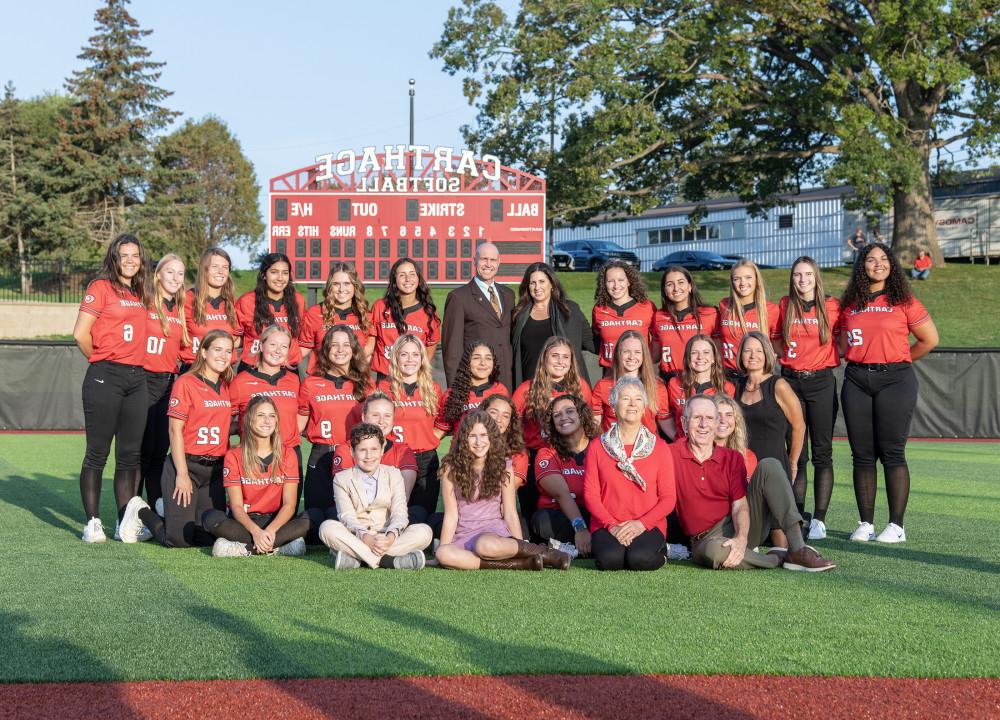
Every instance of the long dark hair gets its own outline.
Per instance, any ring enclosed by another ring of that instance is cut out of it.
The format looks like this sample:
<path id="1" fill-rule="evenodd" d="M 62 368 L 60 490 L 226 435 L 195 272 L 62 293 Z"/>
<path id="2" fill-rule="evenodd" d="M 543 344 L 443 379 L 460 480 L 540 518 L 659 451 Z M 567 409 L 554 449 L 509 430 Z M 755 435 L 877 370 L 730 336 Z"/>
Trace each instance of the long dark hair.
<path id="1" fill-rule="evenodd" d="M 696 373 L 691 365 L 690 358 L 695 342 L 703 342 L 712 348 L 713 356 L 712 365 L 710 371 L 710 381 L 717 394 L 725 393 L 725 375 L 717 344 L 711 338 L 700 333 L 691 337 L 686 344 L 683 357 L 683 370 L 680 376 L 680 380 L 685 397 L 690 399 L 696 392 Z"/>
<path id="2" fill-rule="evenodd" d="M 353 383 L 353 394 L 357 402 L 364 402 L 371 387 L 371 377 L 368 363 L 355 333 L 351 328 L 343 324 L 336 324 L 328 330 L 317 352 L 316 363 L 312 375 L 323 376 L 332 373 L 333 366 L 329 356 L 334 334 L 340 332 L 346 334 L 349 339 L 352 354 L 349 363 L 346 376 Z"/>
<path id="3" fill-rule="evenodd" d="M 529 265 L 525 271 L 518 292 L 518 300 L 512 315 L 514 324 L 521 312 L 530 312 L 533 302 L 529 290 L 530 276 L 536 272 L 541 272 L 546 275 L 552 286 L 551 300 L 555 303 L 564 319 L 569 317 L 570 312 L 565 292 L 553 269 L 547 264 L 543 262 L 536 262 Z"/>
<path id="4" fill-rule="evenodd" d="M 468 413 L 463 419 L 456 433 L 449 452 L 441 462 L 442 469 L 447 469 L 449 478 L 462 498 L 468 501 L 497 497 L 506 476 L 507 448 L 495 422 L 486 412 L 477 409 Z M 490 442 L 481 477 L 473 470 L 474 459 L 468 445 L 468 437 L 475 424 L 481 424 L 486 428 Z"/>
<path id="5" fill-rule="evenodd" d="M 120 296 L 131 294 L 141 301 L 145 307 L 150 308 L 152 301 L 152 286 L 150 261 L 143 245 L 136 236 L 126 233 L 121 233 L 108 246 L 97 279 L 103 279 L 108 281 Z M 138 247 L 140 255 L 140 268 L 131 280 L 131 287 L 124 284 L 120 281 L 121 269 L 121 247 L 126 244 L 133 244 Z"/>
<path id="6" fill-rule="evenodd" d="M 322 303 L 322 313 L 324 325 L 335 325 L 338 318 L 335 311 L 334 300 L 330 285 L 334 275 L 340 272 L 347 274 L 354 288 L 354 293 L 351 303 L 351 310 L 358 318 L 358 323 L 362 331 L 367 334 L 370 330 L 370 317 L 369 306 L 365 294 L 365 288 L 354 266 L 347 263 L 338 261 L 331 264 L 329 274 L 324 289 L 324 299 Z"/>
<path id="7" fill-rule="evenodd" d="M 525 446 L 520 418 L 511 398 L 503 394 L 495 394 L 486 398 L 478 409 L 486 411 L 495 404 L 502 402 L 507 404 L 511 412 L 511 418 L 507 429 L 503 435 L 509 457 L 525 451 Z"/>
<path id="8" fill-rule="evenodd" d="M 704 301 L 690 272 L 684 267 L 674 265 L 667 267 L 660 280 L 661 310 L 668 313 L 675 323 L 679 320 L 675 306 L 669 299 L 665 287 L 668 275 L 674 273 L 683 274 L 690 288 L 689 295 L 689 305 L 693 316 L 701 332 L 701 309 L 708 306 Z"/>
<path id="9" fill-rule="evenodd" d="M 629 297 L 639 303 L 647 301 L 647 291 L 643 280 L 635 266 L 618 259 L 612 259 L 602 265 L 597 276 L 595 290 L 594 305 L 609 307 L 613 304 L 606 287 L 606 280 L 607 272 L 612 269 L 622 269 L 627 279 Z"/>
<path id="10" fill-rule="evenodd" d="M 865 259 L 876 247 L 884 251 L 890 264 L 890 271 L 885 283 L 885 291 L 890 305 L 895 306 L 905 304 L 912 296 L 912 290 L 900 264 L 890 248 L 886 245 L 881 243 L 871 243 L 858 251 L 850 278 L 842 296 L 841 303 L 845 310 L 850 307 L 861 310 L 867 307 L 870 294 L 870 281 L 865 269 Z"/>
<path id="11" fill-rule="evenodd" d="M 429 318 L 436 316 L 436 307 L 433 301 L 430 290 L 417 263 L 409 257 L 404 257 L 399 259 L 392 265 L 384 297 L 385 302 L 389 309 L 398 332 L 402 334 L 407 332 L 407 325 L 399 295 L 399 290 L 396 279 L 396 275 L 400 266 L 405 263 L 411 264 L 417 273 L 418 281 L 416 292 L 417 303 L 422 307 Z"/>
<path id="12" fill-rule="evenodd" d="M 264 328 L 274 323 L 274 316 L 273 311 L 268 301 L 267 292 L 266 274 L 271 267 L 280 262 L 285 262 L 291 273 L 292 265 L 287 255 L 280 253 L 269 253 L 261 259 L 255 290 L 254 326 L 259 334 Z M 300 325 L 299 309 L 294 284 L 290 276 L 289 281 L 284 290 L 282 299 L 288 318 L 288 324 L 293 338 L 298 337 Z"/>
<path id="13" fill-rule="evenodd" d="M 566 438 L 556 431 L 552 415 L 554 406 L 557 402 L 567 401 L 572 402 L 580 419 L 580 426 L 585 437 L 590 440 L 600 434 L 600 426 L 594 417 L 591 407 L 581 397 L 574 395 L 563 395 L 553 399 L 549 404 L 546 413 L 544 426 L 548 433 L 548 443 L 557 453 L 561 457 L 566 459 L 575 457 L 577 450 L 569 446 Z"/>
<path id="14" fill-rule="evenodd" d="M 487 382 L 491 385 L 497 382 L 499 375 L 499 367 L 497 361 L 497 352 L 494 346 L 486 341 L 476 340 L 466 345 L 448 394 L 443 410 L 443 419 L 449 423 L 457 422 L 462 415 L 472 385 L 471 372 L 471 356 L 477 348 L 484 347 L 489 350 L 493 358 L 493 366 Z"/>

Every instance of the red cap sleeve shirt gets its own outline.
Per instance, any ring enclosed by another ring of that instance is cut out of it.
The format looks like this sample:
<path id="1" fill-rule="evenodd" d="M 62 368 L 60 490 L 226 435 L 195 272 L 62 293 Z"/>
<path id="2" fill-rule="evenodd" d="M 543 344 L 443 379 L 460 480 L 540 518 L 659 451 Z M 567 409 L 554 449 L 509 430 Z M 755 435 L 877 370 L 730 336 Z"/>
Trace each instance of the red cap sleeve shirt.
<path id="1" fill-rule="evenodd" d="M 708 530 L 731 512 L 732 503 L 746 496 L 746 467 L 743 458 L 737 451 L 716 446 L 711 456 L 703 463 L 694 456 L 687 442 L 677 442 L 669 447 L 673 457 L 676 482 L 677 514 L 682 528 L 687 535 L 692 536 Z"/>
<path id="2" fill-rule="evenodd" d="M 840 315 L 840 305 L 837 299 L 828 296 L 825 301 L 830 330 L 826 344 L 820 342 L 818 317 L 814 303 L 807 303 L 802 318 L 793 319 L 788 340 L 783 342 L 784 351 L 780 359 L 781 365 L 795 371 L 814 371 L 829 368 L 836 368 L 839 364 L 839 357 L 835 341 L 835 337 Z M 779 329 L 783 330 L 789 311 L 789 298 L 786 296 L 781 299 L 779 306 Z"/>
<path id="3" fill-rule="evenodd" d="M 658 437 L 653 451 L 648 457 L 634 460 L 633 464 L 646 483 L 645 490 L 625 476 L 603 446 L 599 435 L 589 443 L 584 462 L 584 502 L 591 515 L 590 531 L 609 528 L 633 520 L 639 520 L 646 530 L 657 528 L 666 536 L 666 518 L 675 507 L 675 489 L 673 459 L 668 445 Z M 625 446 L 626 455 L 632 450 L 632 446 Z"/>
<path id="4" fill-rule="evenodd" d="M 522 451 L 512 455 L 509 459 L 511 469 L 518 487 L 524 486 L 527 480 L 529 465 L 529 457 L 527 451 Z"/>
<path id="5" fill-rule="evenodd" d="M 251 399 L 259 395 L 270 397 L 273 401 L 277 410 L 282 444 L 289 448 L 299 447 L 301 440 L 298 430 L 299 382 L 297 373 L 283 369 L 270 378 L 254 369 L 246 370 L 237 374 L 230 386 L 230 393 L 232 404 L 232 415 L 238 417 L 238 432 L 242 432 L 244 414 Z"/>
<path id="6" fill-rule="evenodd" d="M 224 460 L 223 479 L 224 487 L 241 487 L 244 512 L 251 513 L 273 514 L 281 509 L 283 486 L 287 484 L 299 484 L 297 459 L 294 453 L 283 453 L 280 471 L 271 476 L 270 468 L 257 468 L 259 478 L 243 468 L 242 447 L 234 447 L 227 452 Z"/>
<path id="7" fill-rule="evenodd" d="M 254 291 L 247 291 L 236 301 L 236 309 L 238 321 L 243 339 L 241 361 L 250 366 L 255 366 L 260 349 L 260 334 L 255 326 L 254 319 L 256 300 Z M 272 302 L 273 323 L 290 329 L 288 311 L 283 302 L 276 304 Z M 297 366 L 302 358 L 302 351 L 297 337 L 293 335 L 290 342 L 287 364 L 291 367 Z M 299 293 L 295 293 L 295 298 L 298 308 L 298 316 L 300 320 L 300 328 L 305 315 L 304 299 Z"/>
<path id="8" fill-rule="evenodd" d="M 571 495 L 581 509 L 585 508 L 583 496 L 584 476 L 584 458 L 586 450 L 571 458 L 563 458 L 551 447 L 546 446 L 539 450 L 535 459 L 535 476 L 539 491 L 537 509 L 548 509 L 561 510 L 558 501 L 547 493 L 539 480 L 549 475 L 560 475 L 566 483 Z"/>
<path id="9" fill-rule="evenodd" d="M 667 373 L 679 373 L 683 371 L 683 359 L 686 346 L 691 337 L 700 334 L 710 336 L 715 333 L 718 320 L 717 308 L 702 306 L 696 316 L 689 307 L 680 313 L 676 321 L 669 312 L 659 310 L 654 315 L 654 332 L 661 346 L 660 369 Z"/>
<path id="10" fill-rule="evenodd" d="M 666 391 L 668 398 L 667 404 L 674 421 L 675 429 L 675 442 L 685 437 L 682 421 L 683 411 L 689 396 L 684 392 L 681 376 L 673 376 L 667 384 Z M 717 395 L 716 388 L 710 383 L 705 383 L 694 387 L 694 394 Z M 724 393 L 731 397 L 735 397 L 735 386 L 729 381 L 724 382 Z"/>
<path id="11" fill-rule="evenodd" d="M 451 389 L 446 390 L 439 404 L 438 413 L 434 423 L 435 428 L 443 431 L 447 434 L 453 434 L 467 413 L 478 408 L 490 396 L 499 394 L 509 397 L 509 393 L 504 385 L 499 382 L 471 387 L 467 399 L 463 406 L 462 415 L 454 422 L 448 422 L 443 415 Z"/>
<path id="12" fill-rule="evenodd" d="M 434 431 L 435 416 L 428 413 L 424 404 L 419 387 L 415 385 L 402 388 L 402 397 L 395 397 L 388 379 L 379 383 L 378 388 L 387 394 L 393 401 L 395 407 L 393 435 L 390 439 L 396 442 L 407 444 L 416 453 L 437 449 L 440 443 Z M 442 394 L 439 384 L 434 382 L 434 392 L 440 398 Z"/>
<path id="13" fill-rule="evenodd" d="M 237 323 L 230 323 L 230 318 L 227 314 L 224 298 L 206 298 L 204 322 L 200 324 L 196 322 L 194 308 L 194 290 L 188 290 L 185 296 L 185 320 L 191 345 L 182 347 L 180 357 L 183 363 L 193 363 L 197 351 L 202 339 L 211 330 L 223 330 L 236 338 L 242 336 L 242 330 Z M 237 365 L 240 357 L 238 351 L 234 351 L 232 363 Z M 236 311 L 234 306 L 234 321 Z"/>
<path id="14" fill-rule="evenodd" d="M 616 413 L 610 402 L 610 395 L 615 383 L 611 377 L 604 377 L 595 384 L 589 405 L 593 412 L 601 415 L 601 432 L 607 431 L 616 420 Z M 666 385 L 657 377 L 656 382 L 656 413 L 647 407 L 642 420 L 644 426 L 654 433 L 658 433 L 657 422 L 668 419 L 671 413 Z"/>
<path id="15" fill-rule="evenodd" d="M 651 302 L 632 300 L 620 306 L 595 306 L 592 311 L 592 328 L 598 347 L 600 367 L 611 367 L 615 345 L 622 334 L 628 330 L 634 330 L 640 333 L 647 343 L 653 323 L 655 308 Z"/>
<path id="16" fill-rule="evenodd" d="M 360 346 L 363 350 L 368 340 L 368 334 L 362 330 L 360 319 L 356 313 L 349 309 L 345 310 L 335 309 L 333 320 L 329 322 L 324 321 L 322 304 L 317 304 L 306 310 L 300 334 L 299 343 L 302 348 L 315 351 L 310 356 L 308 368 L 310 373 L 314 370 L 316 362 L 316 353 L 321 347 L 327 333 L 334 325 L 342 324 L 347 326 L 354 332 Z"/>
<path id="17" fill-rule="evenodd" d="M 760 331 L 760 327 L 758 310 L 752 302 L 753 307 L 744 306 L 744 323 L 741 327 L 739 320 L 729 312 L 729 298 L 723 298 L 720 302 L 717 324 L 713 337 L 717 338 L 722 344 L 724 368 L 737 370 L 737 360 L 736 356 L 741 341 L 746 332 L 753 331 Z M 781 327 L 779 323 L 779 308 L 774 302 L 766 301 L 766 313 L 768 329 L 767 336 L 771 339 L 779 339 L 781 335 Z"/>
<path id="18" fill-rule="evenodd" d="M 417 472 L 417 464 L 414 452 L 405 444 L 388 440 L 385 446 L 381 464 L 388 466 L 395 467 L 401 471 L 410 470 Z M 332 470 L 331 478 L 340 470 L 353 468 L 353 458 L 349 443 L 342 443 L 334 446 L 332 450 L 331 466 Z"/>
<path id="19" fill-rule="evenodd" d="M 184 450 L 186 454 L 219 457 L 225 455 L 229 445 L 229 430 L 232 414 L 229 390 L 221 381 L 215 385 L 192 373 L 185 373 L 174 381 L 167 416 L 183 421 Z"/>
<path id="20" fill-rule="evenodd" d="M 393 344 L 401 334 L 394 321 L 388 306 L 384 299 L 377 299 L 372 308 L 371 321 L 375 342 L 371 364 L 372 371 L 385 375 L 389 375 L 389 358 Z M 425 347 L 437 344 L 440 338 L 440 321 L 437 315 L 429 316 L 423 305 L 415 305 L 403 309 L 407 326 L 404 331 L 418 337 L 423 343 Z"/>
<path id="21" fill-rule="evenodd" d="M 328 445 L 348 442 L 349 432 L 353 425 L 350 421 L 352 414 L 359 405 L 354 393 L 354 384 L 351 380 L 337 376 L 323 375 L 324 376 L 310 375 L 301 383 L 299 390 L 297 414 L 308 418 L 305 428 L 305 436 L 311 443 Z"/>
<path id="22" fill-rule="evenodd" d="M 146 351 L 143 366 L 147 371 L 158 373 L 173 373 L 177 372 L 183 336 L 183 325 L 179 317 L 179 308 L 175 305 L 171 306 L 164 303 L 163 310 L 167 323 L 167 333 L 165 334 L 158 315 L 153 311 L 147 311 L 146 322 Z"/>
<path id="23" fill-rule="evenodd" d="M 546 445 L 545 434 L 533 415 L 526 412 L 527 395 L 531 385 L 532 380 L 525 380 L 513 393 L 512 400 L 516 410 L 521 419 L 523 434 L 526 446 L 530 449 L 537 450 Z M 592 393 L 589 385 L 581 377 L 580 381 L 580 398 L 589 405 L 592 401 Z M 554 398 L 569 394 L 558 383 L 552 390 L 550 397 Z"/>
<path id="24" fill-rule="evenodd" d="M 91 332 L 93 350 L 87 361 L 91 363 L 106 360 L 128 365 L 143 366 L 145 360 L 147 311 L 141 300 L 130 292 L 119 293 L 109 280 L 100 279 L 94 281 L 88 286 L 79 310 L 96 317 Z"/>
<path id="25" fill-rule="evenodd" d="M 885 293 L 878 293 L 863 310 L 850 306 L 844 309 L 841 316 L 841 328 L 847 339 L 848 347 L 845 357 L 846 361 L 867 364 L 876 364 L 912 362 L 910 351 L 909 336 L 912 329 L 928 321 L 930 316 L 923 304 L 915 297 L 901 305 L 891 306 Z"/>

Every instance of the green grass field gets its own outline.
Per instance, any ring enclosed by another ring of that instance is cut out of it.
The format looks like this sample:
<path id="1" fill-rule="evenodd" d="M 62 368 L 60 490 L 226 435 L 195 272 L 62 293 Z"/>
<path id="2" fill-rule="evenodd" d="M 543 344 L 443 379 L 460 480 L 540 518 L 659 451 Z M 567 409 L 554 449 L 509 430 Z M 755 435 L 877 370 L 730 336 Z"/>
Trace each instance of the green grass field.
<path id="1" fill-rule="evenodd" d="M 84 446 L 82 435 L 0 435 L 0 617 L 7 647 L 0 655 L 0 682 L 281 677 L 539 673 L 738 673 L 951 677 L 1000 676 L 1000 444 L 912 443 L 908 452 L 914 481 L 906 526 L 911 540 L 902 546 L 854 545 L 845 538 L 856 522 L 846 442 L 835 445 L 837 482 L 828 521 L 832 536 L 818 545 L 840 567 L 819 576 L 784 571 L 710 572 L 681 561 L 652 574 L 598 573 L 588 561 L 577 563 L 569 573 L 456 572 L 430 568 L 418 573 L 332 570 L 326 549 L 312 551 L 304 558 L 211 559 L 208 549 L 168 550 L 154 544 L 86 546 L 79 540 L 82 518 L 76 478 Z M 110 479 L 105 480 L 104 519 L 113 526 Z M 884 495 L 879 497 L 877 524 L 885 523 Z"/>

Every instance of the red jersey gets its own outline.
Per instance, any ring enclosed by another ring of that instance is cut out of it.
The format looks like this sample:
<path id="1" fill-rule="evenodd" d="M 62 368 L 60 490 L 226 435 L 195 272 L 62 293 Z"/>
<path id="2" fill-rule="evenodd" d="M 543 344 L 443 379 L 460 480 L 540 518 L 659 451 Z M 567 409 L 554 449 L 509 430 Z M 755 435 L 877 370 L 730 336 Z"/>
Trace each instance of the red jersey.
<path id="1" fill-rule="evenodd" d="M 387 466 L 395 467 L 401 471 L 409 470 L 417 472 L 417 465 L 415 455 L 408 445 L 385 440 L 384 453 L 380 463 Z M 349 444 L 345 443 L 336 445 L 332 451 L 333 455 L 331 459 L 332 473 L 334 475 L 341 470 L 353 467 L 353 458 Z"/>
<path id="2" fill-rule="evenodd" d="M 304 431 L 307 438 L 311 443 L 328 444 L 348 443 L 349 433 L 354 423 L 349 423 L 351 414 L 359 404 L 354 395 L 354 382 L 341 376 L 322 375 L 324 376 L 310 375 L 301 383 L 299 390 L 297 414 L 309 417 Z"/>
<path id="3" fill-rule="evenodd" d="M 371 309 L 371 324 L 375 342 L 371 364 L 372 371 L 388 375 L 390 354 L 393 344 L 400 335 L 385 299 L 377 299 Z M 429 316 L 423 305 L 413 305 L 403 310 L 407 325 L 405 332 L 417 336 L 426 347 L 438 344 L 440 337 L 440 321 L 437 315 Z"/>
<path id="4" fill-rule="evenodd" d="M 146 370 L 157 373 L 177 373 L 183 334 L 183 328 L 175 302 L 171 300 L 163 303 L 163 311 L 167 321 L 167 330 L 169 334 L 165 336 L 159 317 L 154 311 L 147 311 L 146 334 L 147 338 L 145 359 L 143 365 Z"/>
<path id="5" fill-rule="evenodd" d="M 238 432 L 242 433 L 243 417 L 251 398 L 261 395 L 271 398 L 277 410 L 282 443 L 287 449 L 299 446 L 301 441 L 297 426 L 299 383 L 298 375 L 294 372 L 282 368 L 275 376 L 268 376 L 255 369 L 245 370 L 236 375 L 230 386 L 230 394 L 232 405 L 232 416 L 238 416 Z"/>
<path id="6" fill-rule="evenodd" d="M 167 416 L 183 420 L 184 453 L 193 455 L 222 457 L 229 448 L 229 430 L 232 414 L 228 387 L 220 381 L 212 385 L 200 376 L 188 372 L 178 377 L 173 385 Z"/>
<path id="7" fill-rule="evenodd" d="M 696 317 L 690 307 L 678 313 L 679 317 L 676 321 L 669 312 L 659 310 L 655 313 L 653 330 L 661 348 L 660 369 L 667 373 L 678 373 L 683 371 L 684 352 L 689 339 L 698 334 L 710 336 L 715 332 L 718 321 L 718 312 L 716 308 L 702 305 Z"/>
<path id="8" fill-rule="evenodd" d="M 223 487 L 240 487 L 242 491 L 243 508 L 246 513 L 263 513 L 270 514 L 277 513 L 281 509 L 283 488 L 285 484 L 299 484 L 299 474 L 296 455 L 291 452 L 283 453 L 281 470 L 270 477 L 270 465 L 256 468 L 260 477 L 255 477 L 243 467 L 242 447 L 234 447 L 227 452 L 224 460 Z"/>
<path id="9" fill-rule="evenodd" d="M 595 415 L 600 414 L 601 418 L 601 431 L 603 432 L 609 429 L 616 420 L 616 413 L 610 402 L 610 394 L 616 382 L 610 377 L 604 377 L 594 386 L 593 393 L 590 401 L 590 405 Z M 655 414 L 648 406 L 641 421 L 654 434 L 658 432 L 657 421 L 669 419 L 671 413 L 665 384 L 657 377 L 656 382 L 656 402 L 657 410 Z"/>
<path id="10" fill-rule="evenodd" d="M 529 458 L 527 451 L 522 451 L 515 454 L 508 459 L 517 487 L 525 486 L 528 474 Z"/>
<path id="11" fill-rule="evenodd" d="M 399 443 L 405 443 L 416 453 L 435 450 L 441 442 L 434 433 L 434 416 L 426 411 L 419 387 L 415 384 L 403 386 L 403 395 L 398 398 L 392 393 L 391 384 L 387 379 L 379 383 L 378 388 L 387 394 L 393 401 L 395 408 L 393 435 L 390 439 Z M 434 382 L 434 392 L 440 398 L 442 393 L 438 383 Z"/>
<path id="12" fill-rule="evenodd" d="M 737 319 L 728 313 L 729 299 L 724 297 L 720 302 L 717 322 L 713 337 L 719 340 L 722 345 L 724 367 L 733 370 L 737 370 L 737 355 L 742 338 L 747 331 L 760 331 L 758 311 L 754 303 L 744 305 L 744 330 Z M 781 327 L 779 323 L 779 307 L 772 302 L 766 301 L 766 314 L 768 329 L 767 336 L 772 339 L 777 339 L 781 337 Z"/>
<path id="13" fill-rule="evenodd" d="M 516 388 L 512 398 L 515 409 L 521 418 L 524 440 L 528 449 L 537 450 L 546 445 L 545 436 L 540 426 L 532 414 L 526 412 L 527 395 L 531 385 L 532 380 L 527 380 Z M 579 382 L 581 399 L 590 404 L 592 396 L 590 387 L 582 377 Z M 568 394 L 562 389 L 562 385 L 557 383 L 553 388 L 550 398 L 554 398 Z"/>
<path id="14" fill-rule="evenodd" d="M 693 395 L 688 395 L 684 393 L 681 376 L 675 376 L 670 379 L 666 387 L 669 411 L 674 420 L 675 430 L 675 442 L 685 437 L 681 419 L 686 400 Z M 709 382 L 695 386 L 693 394 L 700 394 L 713 395 L 717 394 L 715 388 Z M 735 386 L 730 381 L 724 381 L 724 393 L 734 398 L 735 392 Z"/>
<path id="15" fill-rule="evenodd" d="M 301 348 L 313 351 L 309 360 L 308 371 L 311 373 L 315 367 L 316 353 L 321 347 L 328 330 L 335 325 L 342 324 L 347 326 L 354 331 L 360 346 L 363 350 L 368 340 L 368 334 L 362 330 L 359 317 L 351 309 L 343 310 L 335 308 L 333 321 L 329 323 L 324 321 L 322 304 L 317 304 L 306 310 L 299 341 Z"/>
<path id="16" fill-rule="evenodd" d="M 557 500 L 548 494 L 539 480 L 547 475 L 556 474 L 561 475 L 565 481 L 572 496 L 581 510 L 585 509 L 583 498 L 585 449 L 571 458 L 563 458 L 551 447 L 545 446 L 538 451 L 535 461 L 535 476 L 540 494 L 537 509 L 561 509 Z"/>
<path id="17" fill-rule="evenodd" d="M 119 293 L 109 280 L 99 279 L 89 283 L 79 309 L 97 318 L 90 331 L 93 349 L 88 359 L 90 363 L 106 360 L 128 365 L 143 366 L 145 359 L 147 310 L 142 301 L 132 293 Z"/>
<path id="18" fill-rule="evenodd" d="M 840 302 L 835 298 L 827 297 L 825 302 L 830 328 L 827 344 L 820 343 L 817 313 L 814 302 L 805 304 L 803 317 L 793 320 L 787 341 L 782 337 L 782 346 L 784 350 L 780 359 L 781 365 L 795 371 L 811 371 L 837 367 L 840 362 L 835 340 L 840 313 Z M 789 299 L 787 295 L 779 301 L 779 329 L 783 330 L 789 309 Z"/>
<path id="19" fill-rule="evenodd" d="M 849 362 L 872 364 L 911 362 L 909 335 L 913 328 L 928 321 L 930 316 L 923 304 L 914 296 L 904 304 L 896 306 L 889 305 L 887 295 L 879 292 L 862 311 L 852 306 L 843 309 L 841 316 L 841 328 L 847 339 L 848 347 L 845 358 Z"/>
<path id="20" fill-rule="evenodd" d="M 243 341 L 241 361 L 249 366 L 255 366 L 260 349 L 259 333 L 254 323 L 255 303 L 255 291 L 247 291 L 236 301 L 236 312 Z M 271 304 L 274 324 L 289 328 L 288 310 L 284 305 L 283 301 L 269 301 Z M 290 342 L 287 365 L 295 368 L 301 360 L 302 354 L 297 336 L 293 335 Z M 298 308 L 298 315 L 300 323 L 300 331 L 305 314 L 305 307 L 303 297 L 296 292 L 295 297 Z"/>
<path id="21" fill-rule="evenodd" d="M 922 258 L 918 256 L 918 257 L 914 259 L 914 267 L 918 272 L 926 270 L 932 267 L 932 258 L 928 255 Z"/>
<path id="22" fill-rule="evenodd" d="M 193 363 L 202 338 L 211 330 L 217 329 L 226 331 L 235 338 L 240 337 L 242 332 L 237 323 L 230 324 L 226 311 L 224 299 L 220 296 L 216 298 L 206 298 L 204 323 L 200 324 L 195 322 L 194 301 L 195 295 L 193 289 L 189 289 L 185 296 L 185 320 L 191 345 L 182 347 L 180 355 L 181 361 L 188 364 Z M 239 361 L 239 352 L 234 350 L 232 362 L 235 366 Z"/>
<path id="23" fill-rule="evenodd" d="M 655 308 L 649 300 L 641 301 L 632 300 L 620 306 L 595 306 L 592 311 L 592 327 L 595 345 L 598 349 L 600 367 L 612 367 L 614 348 L 620 336 L 627 330 L 634 330 L 640 333 L 647 343 L 653 324 Z"/>
<path id="24" fill-rule="evenodd" d="M 683 531 L 688 535 L 695 535 L 711 528 L 720 520 L 731 513 L 732 503 L 746 496 L 746 467 L 742 456 L 735 450 L 716 446 L 708 459 L 701 463 L 694 455 L 687 442 L 676 442 L 670 446 L 673 462 L 676 491 L 676 511 Z"/>
<path id="25" fill-rule="evenodd" d="M 510 397 L 506 388 L 501 382 L 496 382 L 491 385 L 487 384 L 471 387 L 466 401 L 463 406 L 462 414 L 456 422 L 448 422 L 444 417 L 444 409 L 451 391 L 450 387 L 446 392 L 440 402 L 437 416 L 434 423 L 435 428 L 442 430 L 449 434 L 453 434 L 466 414 L 472 410 L 476 409 L 490 396 L 499 394 Z"/>

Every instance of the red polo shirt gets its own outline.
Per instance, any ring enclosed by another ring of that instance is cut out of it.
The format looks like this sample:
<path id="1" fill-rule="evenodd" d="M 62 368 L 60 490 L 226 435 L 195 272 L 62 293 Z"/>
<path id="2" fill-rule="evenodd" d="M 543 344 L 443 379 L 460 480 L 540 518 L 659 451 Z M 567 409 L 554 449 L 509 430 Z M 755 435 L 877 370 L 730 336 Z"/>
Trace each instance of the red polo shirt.
<path id="1" fill-rule="evenodd" d="M 676 498 L 677 514 L 683 531 L 690 536 L 706 531 L 712 527 L 731 512 L 732 503 L 746 495 L 746 467 L 743 457 L 735 450 L 715 446 L 712 455 L 703 463 L 696 458 L 687 442 L 678 442 L 669 446 L 672 457 L 676 483 Z"/>

